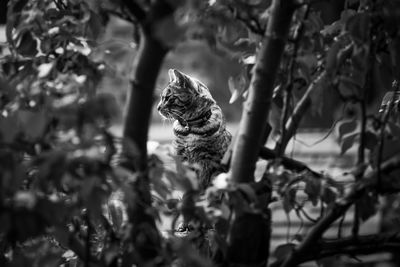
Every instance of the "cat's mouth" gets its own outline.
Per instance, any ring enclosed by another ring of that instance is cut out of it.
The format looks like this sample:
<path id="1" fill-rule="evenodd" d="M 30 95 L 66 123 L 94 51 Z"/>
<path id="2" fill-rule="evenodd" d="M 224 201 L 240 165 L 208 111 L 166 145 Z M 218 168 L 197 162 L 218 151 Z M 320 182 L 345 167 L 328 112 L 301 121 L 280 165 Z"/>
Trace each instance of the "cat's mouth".
<path id="1" fill-rule="evenodd" d="M 159 105 L 158 103 L 157 109 L 160 115 L 165 119 L 172 120 L 176 120 L 180 119 L 180 116 L 177 115 L 172 111 L 167 108 L 160 103 Z"/>

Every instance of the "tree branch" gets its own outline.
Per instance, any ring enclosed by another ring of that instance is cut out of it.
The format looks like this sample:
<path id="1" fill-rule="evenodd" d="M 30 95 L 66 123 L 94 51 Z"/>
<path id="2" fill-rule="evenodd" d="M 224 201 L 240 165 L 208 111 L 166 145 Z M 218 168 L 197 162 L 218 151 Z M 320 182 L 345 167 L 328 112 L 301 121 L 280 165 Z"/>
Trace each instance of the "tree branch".
<path id="1" fill-rule="evenodd" d="M 308 18 L 310 10 L 310 5 L 306 5 L 303 18 L 293 36 L 294 40 L 293 53 L 289 61 L 288 68 L 287 66 L 288 72 L 288 76 L 284 91 L 286 95 L 285 96 L 283 104 L 281 120 L 281 135 L 282 137 L 286 136 L 286 125 L 289 115 L 289 113 L 292 107 L 291 102 L 292 97 L 293 77 L 295 69 L 295 61 L 297 57 L 299 47 L 301 39 L 304 33 L 304 21 Z M 286 145 L 282 146 L 282 142 L 278 142 L 275 150 L 277 154 L 281 156 L 285 153 Z"/>
<path id="2" fill-rule="evenodd" d="M 286 168 L 293 171 L 299 172 L 304 171 L 308 171 L 318 178 L 322 178 L 323 176 L 322 174 L 315 171 L 311 169 L 305 164 L 303 162 L 299 161 L 283 156 L 281 157 L 277 155 L 274 151 L 265 147 L 261 147 L 259 155 L 262 159 L 269 160 L 270 160 L 278 158 L 281 160 L 281 164 Z"/>
<path id="3" fill-rule="evenodd" d="M 343 198 L 338 200 L 321 220 L 316 225 L 312 227 L 310 231 L 306 237 L 282 264 L 280 267 L 285 267 L 294 266 L 299 263 L 303 254 L 308 253 L 315 243 L 317 243 L 323 234 L 331 225 L 335 221 L 343 215 L 353 203 L 363 195 L 368 189 L 375 190 L 378 183 L 377 174 L 377 169 L 367 174 L 363 179 L 356 183 L 350 192 Z M 381 167 L 381 173 L 389 173 L 394 170 L 400 168 L 400 155 L 397 155 L 384 162 Z M 393 181 L 388 181 L 388 187 L 386 192 L 400 192 L 400 182 L 395 186 Z"/>
<path id="4" fill-rule="evenodd" d="M 355 255 L 367 255 L 373 253 L 383 252 L 387 252 L 391 251 L 395 252 L 399 251 L 400 247 L 400 233 L 396 233 L 394 234 L 379 234 L 373 235 L 352 237 L 335 240 L 324 240 L 318 243 L 312 250 L 312 252 L 305 254 L 299 263 L 301 263 L 309 261 L 328 257 L 340 254 Z"/>
<path id="5" fill-rule="evenodd" d="M 312 103 L 311 96 L 314 91 L 318 89 L 319 85 L 325 83 L 327 76 L 326 71 L 323 71 L 309 86 L 307 90 L 297 104 L 291 116 L 287 122 L 285 126 L 285 133 L 282 137 L 280 141 L 276 144 L 275 151 L 285 151 L 287 145 L 295 133 L 305 113 Z"/>
<path id="6" fill-rule="evenodd" d="M 161 237 L 156 225 L 154 216 L 148 211 L 152 209 L 152 200 L 150 190 L 150 183 L 148 174 L 147 147 L 148 133 L 154 99 L 154 93 L 156 81 L 162 64 L 166 55 L 169 50 L 163 43 L 153 36 L 153 26 L 161 19 L 167 16 L 172 16 L 174 11 L 173 7 L 163 0 L 153 1 L 148 11 L 143 11 L 134 0 L 123 0 L 123 4 L 133 13 L 138 20 L 140 27 L 140 40 L 138 52 L 133 63 L 134 69 L 132 76 L 131 84 L 127 106 L 127 114 L 124 121 L 123 134 L 123 139 L 131 142 L 131 146 L 127 145 L 128 143 L 123 144 L 121 160 L 120 164 L 135 171 L 138 175 L 136 180 L 129 185 L 132 192 L 129 203 L 127 203 L 129 220 L 132 226 L 131 231 L 131 241 L 135 251 L 135 264 L 140 266 L 145 265 L 156 257 L 160 255 L 161 245 Z"/>
<path id="7" fill-rule="evenodd" d="M 271 17 L 266 30 L 264 39 L 257 57 L 257 61 L 253 71 L 252 79 L 250 85 L 248 98 L 245 103 L 237 137 L 234 145 L 232 161 L 232 179 L 236 182 L 250 182 L 254 179 L 253 175 L 261 144 L 266 127 L 266 123 L 272 99 L 273 87 L 276 74 L 287 38 L 292 16 L 294 12 L 292 1 L 284 1 L 274 0 L 272 6 Z"/>

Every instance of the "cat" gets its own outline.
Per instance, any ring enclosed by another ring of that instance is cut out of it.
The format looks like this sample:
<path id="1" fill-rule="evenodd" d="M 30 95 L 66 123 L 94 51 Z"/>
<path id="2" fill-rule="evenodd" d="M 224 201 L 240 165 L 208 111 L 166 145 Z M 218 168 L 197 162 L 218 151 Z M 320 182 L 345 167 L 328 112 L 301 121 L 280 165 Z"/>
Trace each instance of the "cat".
<path id="1" fill-rule="evenodd" d="M 213 176 L 223 171 L 220 162 L 231 141 L 232 136 L 226 128 L 226 123 L 221 109 L 211 95 L 208 87 L 196 79 L 175 69 L 169 69 L 169 82 L 165 89 L 161 92 L 161 99 L 157 107 L 161 116 L 165 118 L 174 120 L 173 127 L 174 137 L 173 144 L 176 154 L 181 157 L 183 161 L 192 164 L 196 164 L 200 167 L 198 171 L 199 184 L 200 190 L 206 189 L 210 184 Z"/>

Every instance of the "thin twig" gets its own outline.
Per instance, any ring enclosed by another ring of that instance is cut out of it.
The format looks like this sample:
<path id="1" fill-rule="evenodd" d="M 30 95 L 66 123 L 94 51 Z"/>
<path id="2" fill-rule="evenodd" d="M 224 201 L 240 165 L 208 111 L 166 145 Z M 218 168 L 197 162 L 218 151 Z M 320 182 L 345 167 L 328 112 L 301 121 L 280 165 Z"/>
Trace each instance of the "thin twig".
<path id="1" fill-rule="evenodd" d="M 306 111 L 311 105 L 311 94 L 317 89 L 320 84 L 325 82 L 327 78 L 327 72 L 323 70 L 319 75 L 309 86 L 307 90 L 297 104 L 291 116 L 287 122 L 285 126 L 286 130 L 286 134 L 280 140 L 281 144 L 280 145 L 282 151 L 285 148 L 297 129 L 300 122 Z"/>
<path id="2" fill-rule="evenodd" d="M 360 136 L 360 140 L 358 148 L 358 154 L 357 165 L 360 169 L 361 168 L 365 161 L 365 135 L 366 129 L 367 115 L 365 99 L 366 94 L 364 92 L 364 100 L 359 103 L 361 112 L 361 123 Z M 360 222 L 360 220 L 359 215 L 360 217 L 359 207 L 357 203 L 355 203 L 354 220 L 352 231 L 353 236 L 357 236 L 359 232 Z M 363 177 L 364 173 L 364 169 L 362 169 L 355 177 L 355 181 L 357 182 L 358 181 Z"/>
<path id="3" fill-rule="evenodd" d="M 394 106 L 394 102 L 396 94 L 396 92 L 400 92 L 400 88 L 399 84 L 397 80 L 395 80 L 392 87 L 395 89 L 393 96 L 392 94 L 392 99 L 389 101 L 388 106 L 384 109 L 383 119 L 381 120 L 380 135 L 378 146 L 377 164 L 378 178 L 378 189 L 381 189 L 382 185 L 381 178 L 381 170 L 380 165 L 382 161 L 384 144 L 385 133 L 385 129 L 390 117 L 391 112 Z"/>
<path id="4" fill-rule="evenodd" d="M 286 93 L 283 105 L 283 110 L 281 118 L 281 139 L 285 139 L 286 131 L 286 124 L 289 117 L 289 113 L 291 105 L 290 104 L 292 97 L 293 77 L 295 69 L 295 61 L 297 57 L 298 52 L 301 38 L 304 33 L 304 23 L 307 19 L 310 11 L 310 6 L 306 5 L 303 18 L 294 34 L 294 42 L 293 53 L 289 62 L 288 69 L 289 69 L 287 82 L 285 88 Z M 278 142 L 275 150 L 279 155 L 283 155 L 286 147 L 286 144 Z"/>

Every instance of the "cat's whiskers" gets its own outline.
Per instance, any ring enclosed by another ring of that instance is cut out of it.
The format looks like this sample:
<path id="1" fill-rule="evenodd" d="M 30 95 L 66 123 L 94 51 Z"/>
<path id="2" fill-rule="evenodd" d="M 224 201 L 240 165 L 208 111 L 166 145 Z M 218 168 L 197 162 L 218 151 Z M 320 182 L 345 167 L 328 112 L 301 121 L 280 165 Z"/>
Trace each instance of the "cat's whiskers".
<path id="1" fill-rule="evenodd" d="M 185 122 L 186 125 L 184 126 L 188 126 L 187 120 L 182 116 L 183 114 L 184 113 L 179 114 L 179 111 L 175 110 L 172 112 L 171 110 L 171 114 L 175 115 L 176 116 L 182 120 L 184 122 Z"/>

